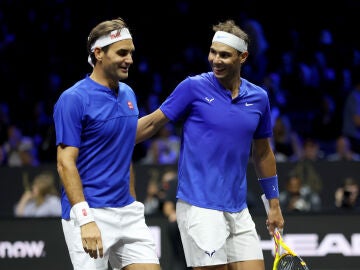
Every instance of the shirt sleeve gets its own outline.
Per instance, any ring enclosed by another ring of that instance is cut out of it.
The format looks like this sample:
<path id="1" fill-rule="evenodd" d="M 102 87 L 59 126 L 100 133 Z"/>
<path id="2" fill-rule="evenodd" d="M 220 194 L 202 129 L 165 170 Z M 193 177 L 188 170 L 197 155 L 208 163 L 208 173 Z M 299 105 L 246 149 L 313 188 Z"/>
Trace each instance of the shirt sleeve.
<path id="1" fill-rule="evenodd" d="M 54 108 L 54 119 L 56 135 L 56 145 L 63 143 L 70 146 L 79 147 L 81 141 L 82 119 L 84 108 L 80 97 L 74 94 L 64 93 L 59 99 Z"/>
<path id="2" fill-rule="evenodd" d="M 191 85 L 191 78 L 187 78 L 179 83 L 172 93 L 168 97 L 162 104 L 160 107 L 161 110 L 170 120 L 175 121 L 179 120 L 185 116 L 189 111 L 190 106 L 194 99 L 194 96 Z"/>

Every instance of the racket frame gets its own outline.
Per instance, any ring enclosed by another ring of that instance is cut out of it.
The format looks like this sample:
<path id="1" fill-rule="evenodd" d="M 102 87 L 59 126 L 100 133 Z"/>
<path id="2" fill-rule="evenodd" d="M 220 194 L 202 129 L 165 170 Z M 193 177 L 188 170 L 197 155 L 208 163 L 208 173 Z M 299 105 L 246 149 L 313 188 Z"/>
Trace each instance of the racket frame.
<path id="1" fill-rule="evenodd" d="M 284 230 L 280 230 L 276 227 L 274 233 L 273 237 L 275 245 L 275 254 L 273 266 L 273 270 L 277 270 L 278 265 L 281 259 L 284 257 L 289 255 L 294 257 L 298 257 L 300 261 L 300 263 L 304 266 L 304 270 L 308 268 L 304 260 L 293 251 L 284 241 L 282 237 L 283 231 Z M 269 203 L 264 193 L 263 195 L 262 193 L 261 198 L 262 200 L 267 214 L 268 216 L 269 210 L 270 208 Z"/>

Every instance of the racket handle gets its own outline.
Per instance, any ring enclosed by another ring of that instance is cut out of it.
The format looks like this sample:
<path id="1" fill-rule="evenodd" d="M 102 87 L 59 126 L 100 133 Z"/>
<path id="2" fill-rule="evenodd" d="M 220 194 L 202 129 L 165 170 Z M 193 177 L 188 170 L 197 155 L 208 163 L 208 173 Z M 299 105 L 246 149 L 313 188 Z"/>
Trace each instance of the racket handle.
<path id="1" fill-rule="evenodd" d="M 264 193 L 263 195 L 262 193 L 261 198 L 262 199 L 266 212 L 267 216 L 269 213 L 270 207 L 269 202 Z M 280 234 L 283 235 L 283 230 L 281 230 L 277 228 L 276 227 L 277 232 L 278 230 Z"/>
<path id="2" fill-rule="evenodd" d="M 266 212 L 267 216 L 269 213 L 270 207 L 269 202 L 264 193 L 263 195 L 262 193 L 261 198 L 262 199 Z M 279 245 L 279 254 L 283 254 L 284 252 L 283 246 Z M 283 230 L 277 229 L 279 228 L 275 228 L 276 231 L 278 231 L 282 238 L 283 232 Z"/>
<path id="3" fill-rule="evenodd" d="M 262 200 L 266 211 L 267 216 L 269 213 L 269 208 L 270 210 L 269 202 L 266 197 L 265 194 L 262 194 L 261 197 Z"/>

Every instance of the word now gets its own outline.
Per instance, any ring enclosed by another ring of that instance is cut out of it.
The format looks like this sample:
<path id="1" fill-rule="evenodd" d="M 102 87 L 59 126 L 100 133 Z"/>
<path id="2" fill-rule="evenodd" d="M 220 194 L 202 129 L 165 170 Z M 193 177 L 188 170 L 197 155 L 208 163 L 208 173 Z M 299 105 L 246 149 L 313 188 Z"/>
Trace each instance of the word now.
<path id="1" fill-rule="evenodd" d="M 33 258 L 33 257 L 37 258 L 45 256 L 44 251 L 45 242 L 43 241 L 18 241 L 14 242 L 2 241 L 4 242 L 0 242 L 0 258 Z"/>

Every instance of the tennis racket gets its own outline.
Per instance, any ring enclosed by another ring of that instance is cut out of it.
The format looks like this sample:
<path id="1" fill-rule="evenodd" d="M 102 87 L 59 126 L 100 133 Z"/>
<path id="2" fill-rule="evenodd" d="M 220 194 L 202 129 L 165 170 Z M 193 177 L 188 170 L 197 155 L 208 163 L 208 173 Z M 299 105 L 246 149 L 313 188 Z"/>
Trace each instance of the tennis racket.
<path id="1" fill-rule="evenodd" d="M 284 241 L 282 237 L 282 232 L 276 228 L 273 236 L 275 247 L 275 254 L 273 266 L 272 270 L 309 270 L 309 269 L 305 261 L 292 250 Z M 264 194 L 262 194 L 261 198 L 264 204 L 267 215 L 269 211 L 269 203 Z"/>

